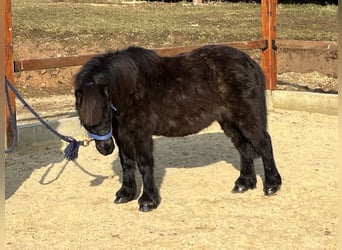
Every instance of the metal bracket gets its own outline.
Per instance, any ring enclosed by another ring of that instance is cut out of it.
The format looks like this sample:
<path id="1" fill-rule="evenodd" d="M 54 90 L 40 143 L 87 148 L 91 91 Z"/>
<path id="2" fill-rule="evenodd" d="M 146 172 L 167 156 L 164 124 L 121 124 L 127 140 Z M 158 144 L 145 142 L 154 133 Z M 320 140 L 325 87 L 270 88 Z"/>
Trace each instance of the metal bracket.
<path id="1" fill-rule="evenodd" d="M 268 49 L 268 40 L 266 40 L 268 39 L 264 40 L 264 48 L 263 46 L 262 51 L 266 51 L 264 50 Z"/>
<path id="2" fill-rule="evenodd" d="M 273 38 L 272 43 L 272 49 L 276 51 L 277 49 L 276 42 Z"/>
<path id="3" fill-rule="evenodd" d="M 276 42 L 274 39 L 271 41 L 272 47 L 272 49 L 276 51 L 277 49 Z M 268 50 L 268 40 L 266 40 L 268 39 L 264 40 L 264 48 L 263 46 L 262 51 L 266 50 L 267 48 Z"/>
<path id="4" fill-rule="evenodd" d="M 21 71 L 19 69 L 16 62 L 14 60 L 13 65 L 14 73 L 17 73 Z"/>

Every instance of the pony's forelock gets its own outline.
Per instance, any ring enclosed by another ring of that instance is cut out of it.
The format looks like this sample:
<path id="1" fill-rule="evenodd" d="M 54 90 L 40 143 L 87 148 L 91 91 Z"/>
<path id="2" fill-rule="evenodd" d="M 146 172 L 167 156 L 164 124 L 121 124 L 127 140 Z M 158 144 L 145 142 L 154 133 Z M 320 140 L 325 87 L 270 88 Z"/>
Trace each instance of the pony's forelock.
<path id="1" fill-rule="evenodd" d="M 93 126 L 98 124 L 101 122 L 103 115 L 103 111 L 105 107 L 106 103 L 106 98 L 104 98 L 102 91 L 104 87 L 106 81 L 103 81 L 104 75 L 103 66 L 103 62 L 106 55 L 100 55 L 94 57 L 81 67 L 80 71 L 74 76 L 73 80 L 76 98 L 76 106 L 79 116 L 82 125 Z"/>
<path id="2" fill-rule="evenodd" d="M 99 124 L 100 124 L 101 121 L 103 116 L 103 111 L 105 107 L 105 99 L 103 99 L 99 90 L 92 86 L 83 85 L 78 91 L 80 93 L 81 97 L 81 102 L 79 105 L 79 111 L 78 109 L 80 119 L 82 124 L 88 126 L 93 126 Z"/>

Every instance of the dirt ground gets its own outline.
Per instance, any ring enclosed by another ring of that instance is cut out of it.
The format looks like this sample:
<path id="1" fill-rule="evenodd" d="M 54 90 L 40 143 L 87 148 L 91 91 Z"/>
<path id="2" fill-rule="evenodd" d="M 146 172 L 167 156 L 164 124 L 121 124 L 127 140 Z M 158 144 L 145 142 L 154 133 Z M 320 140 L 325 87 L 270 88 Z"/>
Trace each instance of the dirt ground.
<path id="1" fill-rule="evenodd" d="M 121 173 L 116 150 L 111 156 L 105 157 L 96 152 L 94 144 L 81 148 L 76 162 L 67 162 L 63 157 L 64 144 L 50 144 L 37 147 L 22 147 L 6 157 L 6 249 L 190 249 L 337 249 L 337 121 L 337 117 L 311 113 L 275 110 L 269 112 L 269 130 L 272 137 L 275 157 L 280 172 L 283 178 L 283 185 L 281 191 L 273 197 L 264 197 L 262 190 L 263 171 L 260 159 L 256 163 L 258 184 L 256 189 L 243 194 L 234 194 L 230 192 L 235 180 L 239 174 L 239 159 L 236 151 L 230 142 L 223 134 L 216 123 L 198 134 L 183 138 L 155 138 L 156 179 L 161 191 L 162 202 L 157 209 L 149 213 L 139 212 L 137 201 L 119 205 L 113 203 L 115 193 L 120 187 Z"/>

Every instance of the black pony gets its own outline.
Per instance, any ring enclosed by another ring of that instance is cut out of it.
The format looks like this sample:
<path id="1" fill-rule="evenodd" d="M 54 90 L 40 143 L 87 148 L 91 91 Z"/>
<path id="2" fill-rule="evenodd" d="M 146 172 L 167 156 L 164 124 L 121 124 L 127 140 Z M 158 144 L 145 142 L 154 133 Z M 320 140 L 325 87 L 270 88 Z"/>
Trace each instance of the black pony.
<path id="1" fill-rule="evenodd" d="M 267 131 L 267 116 L 265 96 L 265 79 L 260 66 L 246 54 L 234 48 L 217 45 L 209 45 L 172 57 L 160 57 L 154 51 L 138 47 L 130 47 L 125 50 L 107 53 L 90 59 L 75 76 L 74 83 L 77 109 L 81 123 L 89 133 L 89 136 L 95 139 L 97 150 L 104 155 L 112 154 L 114 147 L 113 136 L 118 147 L 120 160 L 123 170 L 122 187 L 117 191 L 115 203 L 124 203 L 136 199 L 137 192 L 134 171 L 137 164 L 143 180 L 143 192 L 138 202 L 141 211 L 149 211 L 156 208 L 160 202 L 159 191 L 155 184 L 154 175 L 153 143 L 152 134 L 172 137 L 193 134 L 208 126 L 214 121 L 218 122 L 226 135 L 231 138 L 240 155 L 240 174 L 232 191 L 240 193 L 256 187 L 256 175 L 252 160 L 261 155 L 264 167 L 264 195 L 272 195 L 280 189 L 281 179 L 275 164 L 272 149 L 271 139 Z"/>

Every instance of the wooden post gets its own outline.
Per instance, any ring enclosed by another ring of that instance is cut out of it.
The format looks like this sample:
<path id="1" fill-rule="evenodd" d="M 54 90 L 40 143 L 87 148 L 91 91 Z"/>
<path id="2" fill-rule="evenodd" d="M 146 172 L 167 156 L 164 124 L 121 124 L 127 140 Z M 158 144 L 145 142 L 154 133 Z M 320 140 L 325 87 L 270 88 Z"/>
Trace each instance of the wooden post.
<path id="1" fill-rule="evenodd" d="M 5 152 L 5 143 L 6 145 L 5 136 L 5 107 L 2 105 L 0 105 L 0 112 L 1 116 L 0 121 L 0 162 L 0 197 L 1 201 L 0 208 L 0 246 L 5 246 L 5 234 L 6 236 L 5 227 L 5 209 L 4 205 L 5 197 L 5 156 L 4 158 Z M 5 28 L 3 19 L 5 15 L 5 2 L 0 0 L 0 16 L 2 19 L 0 22 L 0 77 L 1 81 L 0 100 L 5 100 L 4 78 L 5 72 L 4 66 L 5 62 Z"/>
<path id="2" fill-rule="evenodd" d="M 5 73 L 8 80 L 13 84 L 14 84 L 14 69 L 13 50 L 12 25 L 11 4 L 11 0 L 5 0 Z M 13 140 L 13 133 L 9 119 L 9 110 L 8 108 L 6 99 L 3 101 L 5 102 L 6 110 L 6 120 L 5 127 L 7 138 L 7 145 L 11 144 Z M 10 97 L 12 108 L 14 113 L 16 113 L 15 100 L 15 96 L 12 91 L 9 90 Z"/>
<path id="3" fill-rule="evenodd" d="M 277 0 L 261 0 L 262 16 L 262 38 L 265 42 L 265 46 L 262 52 L 262 66 L 264 73 L 266 77 L 266 89 L 273 90 L 277 88 L 277 74 L 276 51 L 276 14 Z"/>
<path id="4" fill-rule="evenodd" d="M 192 0 L 193 5 L 200 5 L 204 2 L 202 0 Z"/>

